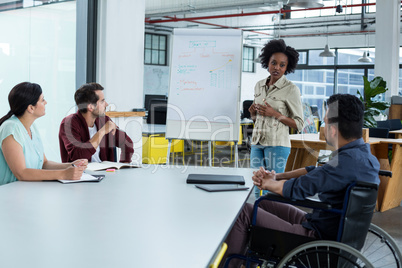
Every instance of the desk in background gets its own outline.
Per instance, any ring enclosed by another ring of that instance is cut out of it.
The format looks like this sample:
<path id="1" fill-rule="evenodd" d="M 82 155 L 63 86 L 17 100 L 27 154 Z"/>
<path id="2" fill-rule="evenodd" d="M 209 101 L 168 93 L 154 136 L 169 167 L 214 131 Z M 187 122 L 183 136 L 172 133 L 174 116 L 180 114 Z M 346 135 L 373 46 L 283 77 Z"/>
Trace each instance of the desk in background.
<path id="1" fill-rule="evenodd" d="M 242 207 L 249 196 L 250 191 L 241 191 L 210 193 L 185 183 L 189 173 L 216 174 L 231 174 L 244 176 L 247 186 L 252 187 L 252 169 L 189 167 L 148 165 L 147 167 L 134 169 L 122 169 L 112 173 L 100 172 L 96 174 L 106 174 L 105 178 L 99 183 L 62 184 L 58 182 L 16 182 L 0 186 L 0 209 L 2 216 L 0 223 L 1 237 L 0 241 L 1 267 L 26 268 L 82 268 L 93 267 L 100 268 L 123 267 L 181 267 L 204 268 L 213 260 L 216 252 L 226 237 Z"/>
<path id="2" fill-rule="evenodd" d="M 372 154 L 376 156 L 380 163 L 380 168 L 384 170 L 391 170 L 393 174 L 392 178 L 380 176 L 381 183 L 379 189 L 377 203 L 378 209 L 382 212 L 392 208 L 400 206 L 402 199 L 402 139 L 394 139 L 372 138 L 370 136 L 369 141 Z M 285 171 L 288 171 L 311 165 L 316 165 L 318 156 L 320 150 L 334 150 L 331 146 L 327 145 L 325 141 L 319 139 L 319 134 L 296 134 L 294 135 L 290 135 L 291 145 L 291 152 L 288 158 Z M 393 144 L 392 162 L 390 164 L 388 160 L 388 144 Z"/>
<path id="3" fill-rule="evenodd" d="M 389 131 L 390 134 L 395 134 L 395 138 L 398 139 L 402 139 L 402 129 L 398 130 Z"/>

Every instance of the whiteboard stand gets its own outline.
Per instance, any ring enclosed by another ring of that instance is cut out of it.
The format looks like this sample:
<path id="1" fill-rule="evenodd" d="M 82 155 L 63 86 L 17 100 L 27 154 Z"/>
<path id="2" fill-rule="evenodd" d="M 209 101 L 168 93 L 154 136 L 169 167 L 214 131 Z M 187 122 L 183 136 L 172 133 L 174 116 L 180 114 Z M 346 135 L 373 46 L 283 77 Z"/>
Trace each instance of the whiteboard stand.
<path id="1" fill-rule="evenodd" d="M 238 143 L 239 142 L 235 141 L 235 168 L 238 168 L 238 159 L 239 161 L 238 156 Z"/>
<path id="2" fill-rule="evenodd" d="M 208 141 L 208 155 L 209 163 L 209 167 L 212 167 L 212 160 L 211 153 L 212 155 L 211 150 L 211 141 Z"/>
<path id="3" fill-rule="evenodd" d="M 168 139 L 168 143 L 167 154 L 166 161 L 166 165 L 169 165 L 170 159 L 170 152 L 172 139 Z"/>

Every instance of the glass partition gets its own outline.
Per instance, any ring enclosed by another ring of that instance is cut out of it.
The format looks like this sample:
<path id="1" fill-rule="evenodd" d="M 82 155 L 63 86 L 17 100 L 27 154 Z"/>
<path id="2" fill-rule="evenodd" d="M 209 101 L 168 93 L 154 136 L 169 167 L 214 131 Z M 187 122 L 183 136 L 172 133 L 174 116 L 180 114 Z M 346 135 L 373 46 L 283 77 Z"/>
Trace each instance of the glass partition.
<path id="1" fill-rule="evenodd" d="M 58 140 L 58 131 L 61 120 L 70 113 L 75 111 L 74 99 L 75 85 L 76 30 L 76 1 L 65 1 L 57 4 L 46 4 L 31 8 L 14 9 L 0 12 L 0 98 L 4 101 L 0 108 L 0 117 L 9 112 L 8 95 L 12 87 L 21 82 L 28 81 L 40 84 L 47 102 L 46 109 L 46 115 L 36 121 L 45 147 L 45 152 L 48 159 L 60 162 L 60 156 Z M 30 1 L 34 4 L 40 1 Z"/>

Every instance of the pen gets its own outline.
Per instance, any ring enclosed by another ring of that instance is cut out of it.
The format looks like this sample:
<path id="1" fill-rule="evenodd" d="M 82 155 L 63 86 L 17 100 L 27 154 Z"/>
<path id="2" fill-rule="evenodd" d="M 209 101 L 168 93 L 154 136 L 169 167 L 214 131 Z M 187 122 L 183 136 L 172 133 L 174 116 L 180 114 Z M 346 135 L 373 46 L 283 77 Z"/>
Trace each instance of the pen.
<path id="1" fill-rule="evenodd" d="M 79 167 L 77 166 L 76 165 L 72 163 L 73 168 L 74 167 Z"/>

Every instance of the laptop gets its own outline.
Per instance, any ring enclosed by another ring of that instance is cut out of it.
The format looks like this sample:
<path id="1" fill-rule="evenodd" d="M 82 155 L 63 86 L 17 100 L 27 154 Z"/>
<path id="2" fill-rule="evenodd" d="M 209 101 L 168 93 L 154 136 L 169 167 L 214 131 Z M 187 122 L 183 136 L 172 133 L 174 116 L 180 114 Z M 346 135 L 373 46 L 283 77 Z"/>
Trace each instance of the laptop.
<path id="1" fill-rule="evenodd" d="M 237 184 L 244 185 L 245 183 L 244 177 L 239 175 L 225 175 L 205 174 L 189 174 L 186 182 L 189 184 Z"/>

